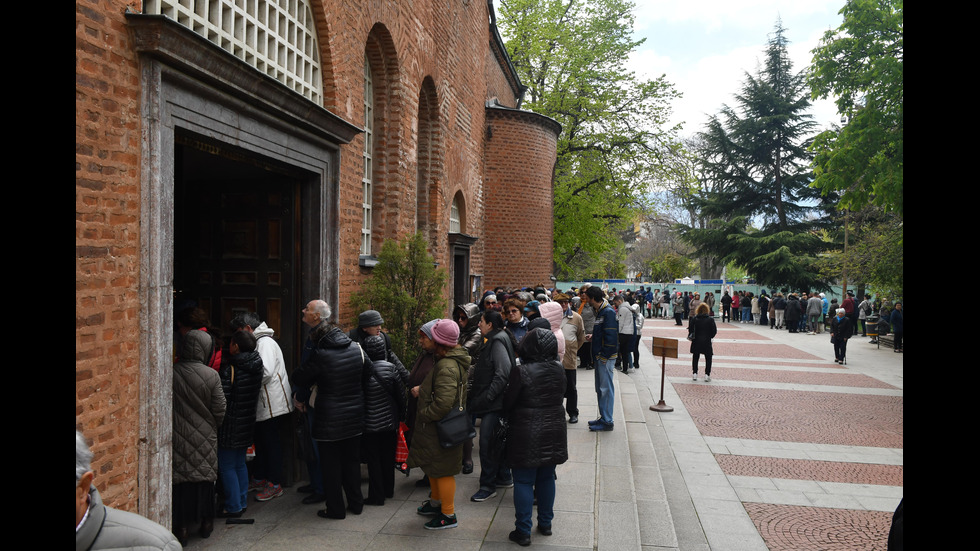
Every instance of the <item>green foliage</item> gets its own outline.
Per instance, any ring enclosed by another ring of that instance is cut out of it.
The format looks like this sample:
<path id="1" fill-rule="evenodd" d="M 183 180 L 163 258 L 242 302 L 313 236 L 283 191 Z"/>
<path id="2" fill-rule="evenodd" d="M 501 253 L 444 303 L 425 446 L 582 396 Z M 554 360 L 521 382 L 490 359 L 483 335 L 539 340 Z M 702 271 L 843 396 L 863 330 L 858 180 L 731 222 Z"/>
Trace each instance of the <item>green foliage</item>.
<path id="1" fill-rule="evenodd" d="M 628 228 L 643 205 L 647 184 L 659 167 L 658 156 L 673 139 L 673 130 L 660 130 L 669 117 L 669 102 L 679 95 L 663 77 L 648 82 L 625 69 L 625 60 L 643 42 L 632 38 L 634 3 L 629 0 L 502 0 L 498 18 L 513 63 L 522 81 L 528 86 L 523 107 L 555 119 L 562 125 L 554 181 L 554 257 L 558 278 L 584 274 L 574 272 L 585 257 L 588 270 L 601 269 L 599 259 L 618 248 L 621 233 Z"/>
<path id="2" fill-rule="evenodd" d="M 689 258 L 673 252 L 664 251 L 648 262 L 648 269 L 645 273 L 644 279 L 657 282 L 668 282 L 691 275 L 696 269 L 695 263 Z"/>
<path id="3" fill-rule="evenodd" d="M 701 177 L 713 183 L 697 201 L 701 214 L 711 220 L 701 227 L 680 226 L 684 240 L 696 247 L 699 255 L 714 255 L 721 264 L 734 263 L 745 268 L 759 283 L 768 286 L 787 285 L 800 288 L 824 287 L 814 266 L 815 256 L 830 245 L 820 238 L 818 230 L 829 223 L 825 215 L 828 208 L 816 191 L 808 186 L 812 178 L 807 141 L 815 126 L 806 112 L 810 105 L 803 76 L 792 71 L 784 29 L 779 22 L 769 40 L 764 64 L 755 75 L 747 75 L 734 107 L 724 106 L 719 115 L 711 118 L 705 130 L 699 135 L 701 143 L 697 150 L 702 166 Z M 754 230 L 750 224 L 760 225 Z"/>
<path id="4" fill-rule="evenodd" d="M 822 257 L 819 269 L 828 278 L 837 279 L 846 269 L 850 287 L 855 283 L 865 285 L 890 297 L 894 297 L 903 295 L 904 275 L 904 231 L 902 218 L 893 212 L 886 212 L 883 207 L 870 206 L 857 213 L 842 214 L 835 237 L 842 243 L 838 249 Z M 842 244 L 843 236 L 842 226 L 845 215 L 849 226 L 847 254 L 845 254 Z"/>
<path id="5" fill-rule="evenodd" d="M 814 98 L 835 97 L 838 110 L 847 120 L 843 128 L 824 131 L 813 142 L 815 179 L 813 185 L 824 193 L 840 193 L 840 208 L 859 210 L 869 203 L 882 206 L 903 216 L 903 174 L 904 156 L 903 133 L 903 0 L 849 0 L 840 12 L 845 17 L 840 27 L 825 34 L 819 47 L 813 50 L 814 57 L 809 72 L 809 82 Z"/>
<path id="6" fill-rule="evenodd" d="M 378 261 L 371 275 L 360 290 L 352 295 L 350 303 L 354 317 L 353 325 L 357 325 L 357 315 L 366 310 L 377 310 L 385 321 L 385 328 L 391 339 L 393 350 L 408 368 L 412 365 L 417 355 L 416 334 L 419 328 L 431 319 L 445 317 L 446 307 L 444 289 L 448 276 L 445 270 L 436 268 L 434 258 L 427 252 L 427 244 L 422 233 L 417 233 L 401 241 L 385 239 L 378 257 Z"/>

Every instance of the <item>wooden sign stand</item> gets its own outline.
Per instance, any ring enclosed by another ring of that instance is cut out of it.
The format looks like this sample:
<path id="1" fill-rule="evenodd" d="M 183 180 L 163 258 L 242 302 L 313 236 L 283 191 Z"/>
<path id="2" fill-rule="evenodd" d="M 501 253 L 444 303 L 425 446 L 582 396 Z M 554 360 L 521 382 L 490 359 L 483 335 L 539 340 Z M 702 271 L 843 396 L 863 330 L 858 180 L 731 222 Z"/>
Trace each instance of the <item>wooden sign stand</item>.
<path id="1" fill-rule="evenodd" d="M 655 337 L 653 339 L 653 355 L 662 357 L 662 371 L 660 400 L 657 405 L 652 405 L 648 408 L 653 411 L 664 412 L 669 412 L 673 411 L 673 407 L 666 405 L 663 398 L 664 393 L 665 367 L 667 357 L 674 358 L 678 358 L 678 340 Z"/>

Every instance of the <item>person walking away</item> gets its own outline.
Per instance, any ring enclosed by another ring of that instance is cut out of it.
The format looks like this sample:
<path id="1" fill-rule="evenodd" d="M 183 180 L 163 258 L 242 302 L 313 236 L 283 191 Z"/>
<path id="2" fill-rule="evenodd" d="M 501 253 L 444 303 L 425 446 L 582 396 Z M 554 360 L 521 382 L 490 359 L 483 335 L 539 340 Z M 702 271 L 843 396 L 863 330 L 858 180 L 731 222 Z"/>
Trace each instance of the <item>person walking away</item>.
<path id="1" fill-rule="evenodd" d="M 533 511 L 536 500 L 537 514 L 537 530 L 541 535 L 551 536 L 556 494 L 556 466 L 568 461 L 567 434 L 562 405 L 566 381 L 561 364 L 556 359 L 557 337 L 543 329 L 533 329 L 519 345 L 520 364 L 511 372 L 504 400 L 503 412 L 509 423 L 505 453 L 507 463 L 513 467 L 514 480 L 515 529 L 509 535 L 509 539 L 522 546 L 529 546 Z"/>
<path id="2" fill-rule="evenodd" d="M 688 333 L 692 337 L 690 351 L 693 355 L 692 360 L 693 380 L 697 381 L 699 360 L 702 353 L 705 357 L 705 382 L 711 382 L 710 378 L 713 351 L 712 346 L 712 339 L 717 335 L 717 328 L 714 320 L 707 305 L 702 303 L 689 322 Z"/>

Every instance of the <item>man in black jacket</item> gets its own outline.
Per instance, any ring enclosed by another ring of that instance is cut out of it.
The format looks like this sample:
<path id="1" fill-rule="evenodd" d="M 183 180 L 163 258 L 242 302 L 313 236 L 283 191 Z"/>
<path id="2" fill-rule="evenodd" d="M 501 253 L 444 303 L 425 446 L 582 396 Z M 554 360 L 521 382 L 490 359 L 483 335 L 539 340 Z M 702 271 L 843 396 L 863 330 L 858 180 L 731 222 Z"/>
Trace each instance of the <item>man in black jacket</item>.
<path id="1" fill-rule="evenodd" d="M 318 517 L 334 519 L 345 519 L 344 495 L 347 499 L 346 510 L 360 515 L 364 504 L 360 479 L 360 452 L 365 412 L 364 387 L 371 372 L 372 362 L 355 342 L 329 321 L 331 313 L 328 305 L 323 300 L 313 300 L 303 311 L 303 322 L 312 327 L 310 334 L 310 349 L 306 358 L 293 374 L 293 382 L 300 387 L 310 388 L 316 385 L 316 396 L 312 401 L 314 412 L 312 435 L 318 446 L 327 509 L 318 511 Z"/>

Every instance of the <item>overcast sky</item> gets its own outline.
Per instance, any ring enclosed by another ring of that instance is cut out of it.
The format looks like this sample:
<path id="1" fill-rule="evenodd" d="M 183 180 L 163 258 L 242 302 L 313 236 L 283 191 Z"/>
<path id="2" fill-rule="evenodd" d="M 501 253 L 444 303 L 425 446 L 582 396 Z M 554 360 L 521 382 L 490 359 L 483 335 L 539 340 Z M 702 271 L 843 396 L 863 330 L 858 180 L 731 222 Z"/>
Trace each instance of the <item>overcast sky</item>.
<path id="1" fill-rule="evenodd" d="M 635 34 L 647 39 L 630 61 L 630 66 L 640 77 L 655 78 L 663 74 L 684 96 L 673 103 L 673 122 L 685 122 L 681 136 L 689 136 L 701 130 L 710 115 L 717 114 L 723 104 L 734 105 L 734 95 L 742 85 L 745 73 L 754 74 L 763 61 L 767 41 L 778 19 L 782 20 L 794 71 L 800 71 L 810 64 L 811 53 L 826 30 L 839 27 L 842 19 L 838 13 L 845 0 L 636 0 Z M 821 129 L 840 120 L 832 101 L 815 102 L 810 112 Z"/>

